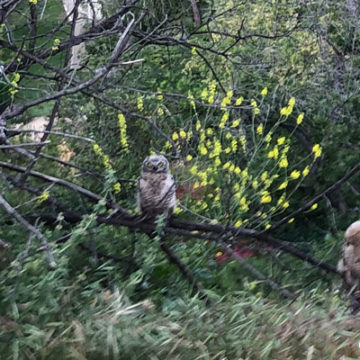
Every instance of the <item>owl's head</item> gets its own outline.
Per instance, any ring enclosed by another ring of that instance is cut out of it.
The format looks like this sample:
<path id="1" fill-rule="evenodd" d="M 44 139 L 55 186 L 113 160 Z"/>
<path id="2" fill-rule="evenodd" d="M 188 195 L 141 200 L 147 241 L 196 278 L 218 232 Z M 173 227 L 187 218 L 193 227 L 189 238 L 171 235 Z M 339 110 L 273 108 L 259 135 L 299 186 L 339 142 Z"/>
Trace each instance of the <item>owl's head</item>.
<path id="1" fill-rule="evenodd" d="M 165 173 L 169 171 L 169 163 L 167 159 L 164 156 L 160 155 L 152 155 L 147 157 L 146 157 L 143 163 L 143 167 L 142 168 L 143 172 L 161 173 Z"/>

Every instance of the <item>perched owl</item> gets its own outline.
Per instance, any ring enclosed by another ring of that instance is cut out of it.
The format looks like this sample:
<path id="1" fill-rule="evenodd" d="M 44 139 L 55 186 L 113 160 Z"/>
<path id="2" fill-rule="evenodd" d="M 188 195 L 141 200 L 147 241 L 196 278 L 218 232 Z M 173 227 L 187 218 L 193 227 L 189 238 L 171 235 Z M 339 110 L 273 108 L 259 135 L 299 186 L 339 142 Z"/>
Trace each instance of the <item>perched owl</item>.
<path id="1" fill-rule="evenodd" d="M 176 201 L 175 186 L 175 182 L 169 170 L 169 164 L 166 158 L 161 155 L 151 155 L 146 158 L 143 163 L 141 176 L 140 176 L 138 184 L 138 196 L 139 206 L 142 214 L 148 219 L 154 218 L 158 215 L 163 214 L 167 217 L 171 215 L 175 207 Z"/>
<path id="2" fill-rule="evenodd" d="M 344 237 L 343 257 L 338 264 L 338 271 L 342 274 L 345 284 L 349 289 L 356 285 L 356 287 L 360 297 L 360 221 L 356 221 L 349 226 L 346 231 Z"/>

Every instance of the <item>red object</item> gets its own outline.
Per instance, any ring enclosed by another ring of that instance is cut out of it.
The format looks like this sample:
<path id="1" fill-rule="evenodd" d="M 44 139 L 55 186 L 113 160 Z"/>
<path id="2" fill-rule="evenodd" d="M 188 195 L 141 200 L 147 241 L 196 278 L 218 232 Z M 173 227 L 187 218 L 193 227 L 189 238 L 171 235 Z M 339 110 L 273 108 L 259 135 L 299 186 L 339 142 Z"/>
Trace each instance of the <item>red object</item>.
<path id="1" fill-rule="evenodd" d="M 238 256 L 243 259 L 249 258 L 257 255 L 257 252 L 246 245 L 238 246 L 237 244 L 233 249 L 234 253 Z M 218 264 L 220 264 L 226 261 L 231 257 L 225 253 L 221 250 L 218 250 L 216 254 L 221 252 L 221 255 L 215 256 L 215 259 Z"/>
<path id="2" fill-rule="evenodd" d="M 182 182 L 176 190 L 176 196 L 179 200 L 189 194 L 194 199 L 199 201 L 202 197 L 201 190 L 202 192 L 203 188 L 204 187 L 200 186 L 195 189 L 194 188 L 194 183 L 184 182 L 183 184 Z"/>

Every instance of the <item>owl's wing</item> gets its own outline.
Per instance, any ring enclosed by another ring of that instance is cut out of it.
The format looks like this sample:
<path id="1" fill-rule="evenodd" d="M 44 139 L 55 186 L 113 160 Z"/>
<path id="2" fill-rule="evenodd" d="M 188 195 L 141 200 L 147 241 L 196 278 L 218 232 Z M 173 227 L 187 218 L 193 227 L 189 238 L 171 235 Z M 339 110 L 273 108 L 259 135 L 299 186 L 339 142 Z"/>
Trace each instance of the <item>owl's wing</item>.
<path id="1" fill-rule="evenodd" d="M 162 184 L 162 189 L 160 194 L 160 198 L 156 206 L 161 205 L 163 205 L 175 201 L 174 196 L 175 198 L 176 183 L 173 177 L 173 176 L 170 175 Z"/>

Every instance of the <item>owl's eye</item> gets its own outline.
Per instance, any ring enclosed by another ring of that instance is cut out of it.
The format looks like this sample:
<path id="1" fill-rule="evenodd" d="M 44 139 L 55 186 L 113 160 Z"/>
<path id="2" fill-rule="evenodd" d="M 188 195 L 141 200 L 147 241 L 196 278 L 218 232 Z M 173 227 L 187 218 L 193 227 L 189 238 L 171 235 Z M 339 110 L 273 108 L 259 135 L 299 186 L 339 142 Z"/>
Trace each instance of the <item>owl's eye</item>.
<path id="1" fill-rule="evenodd" d="M 158 165 L 159 168 L 161 168 L 165 165 L 164 164 L 163 162 L 159 162 Z"/>
<path id="2" fill-rule="evenodd" d="M 148 169 L 152 168 L 152 163 L 151 162 L 147 162 L 146 164 L 147 168 L 150 168 Z"/>

